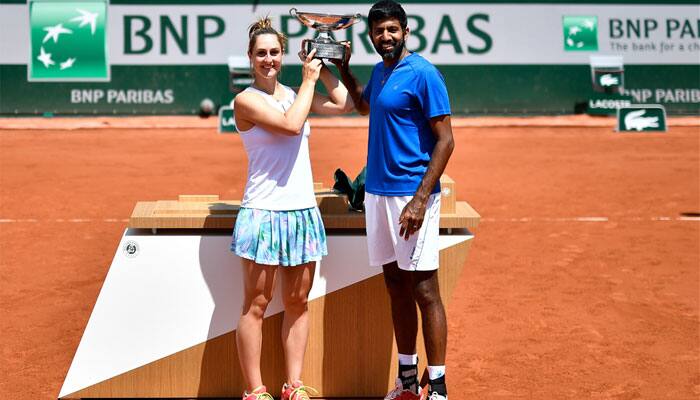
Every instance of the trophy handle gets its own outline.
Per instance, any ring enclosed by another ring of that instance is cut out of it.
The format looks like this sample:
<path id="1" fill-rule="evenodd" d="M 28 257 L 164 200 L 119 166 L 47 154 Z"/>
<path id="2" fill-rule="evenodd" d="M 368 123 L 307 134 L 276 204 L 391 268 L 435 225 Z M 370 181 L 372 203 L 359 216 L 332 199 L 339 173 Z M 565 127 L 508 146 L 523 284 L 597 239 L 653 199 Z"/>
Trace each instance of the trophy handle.
<path id="1" fill-rule="evenodd" d="M 304 51 L 304 53 L 308 55 L 312 49 L 312 47 L 311 42 L 314 40 L 310 39 L 305 39 L 303 40 L 302 41 L 302 48 Z"/>

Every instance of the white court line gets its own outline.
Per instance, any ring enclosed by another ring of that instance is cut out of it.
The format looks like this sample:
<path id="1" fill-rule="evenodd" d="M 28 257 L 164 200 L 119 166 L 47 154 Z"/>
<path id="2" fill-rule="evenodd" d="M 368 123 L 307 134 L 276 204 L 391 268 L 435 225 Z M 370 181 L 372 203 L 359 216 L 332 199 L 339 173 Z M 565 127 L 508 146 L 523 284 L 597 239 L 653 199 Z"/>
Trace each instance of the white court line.
<path id="1" fill-rule="evenodd" d="M 1 218 L 0 223 L 64 223 L 66 222 L 71 223 L 79 223 L 102 222 L 108 222 L 112 223 L 117 222 L 129 222 L 129 219 L 119 219 L 111 218 L 98 220 L 94 219 L 82 219 L 78 218 L 72 219 L 51 219 L 47 220 L 29 219 L 13 219 Z"/>
<path id="2" fill-rule="evenodd" d="M 659 217 L 651 217 L 643 218 L 641 217 L 615 218 L 592 216 L 588 217 L 561 217 L 557 218 L 541 217 L 504 218 L 481 217 L 481 222 L 609 222 L 614 221 L 627 222 L 632 221 L 636 222 L 647 221 L 700 221 L 700 217 L 691 217 L 683 216 L 674 218 L 665 216 Z"/>
<path id="3" fill-rule="evenodd" d="M 511 218 L 493 218 L 485 217 L 481 219 L 481 221 L 492 222 L 608 222 L 610 218 L 606 217 L 561 217 L 557 218 L 539 217 L 541 218 L 533 217 Z M 641 218 L 637 220 L 642 220 Z"/>
<path id="4" fill-rule="evenodd" d="M 560 221 L 567 222 L 571 221 L 582 222 L 608 222 L 610 218 L 606 217 L 577 217 L 575 218 L 548 218 L 545 220 L 560 222 Z"/>

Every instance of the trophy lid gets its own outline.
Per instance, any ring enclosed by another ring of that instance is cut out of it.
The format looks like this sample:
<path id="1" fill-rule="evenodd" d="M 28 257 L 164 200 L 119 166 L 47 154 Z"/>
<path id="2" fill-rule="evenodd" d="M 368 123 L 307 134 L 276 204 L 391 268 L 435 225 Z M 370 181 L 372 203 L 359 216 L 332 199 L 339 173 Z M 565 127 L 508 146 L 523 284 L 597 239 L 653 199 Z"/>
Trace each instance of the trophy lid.
<path id="1" fill-rule="evenodd" d="M 307 26 L 320 31 L 329 31 L 333 30 L 344 29 L 358 22 L 361 18 L 361 14 L 347 15 L 343 15 L 319 13 L 303 12 L 299 11 L 295 8 L 291 8 L 289 13 Z"/>

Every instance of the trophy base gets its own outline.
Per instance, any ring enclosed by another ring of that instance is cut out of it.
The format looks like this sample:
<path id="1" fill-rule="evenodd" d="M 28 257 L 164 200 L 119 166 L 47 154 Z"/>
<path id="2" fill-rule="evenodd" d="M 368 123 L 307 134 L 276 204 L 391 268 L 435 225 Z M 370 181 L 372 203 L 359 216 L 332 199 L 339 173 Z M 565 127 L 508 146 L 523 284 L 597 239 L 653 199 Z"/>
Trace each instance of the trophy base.
<path id="1" fill-rule="evenodd" d="M 316 49 L 316 53 L 313 58 L 322 59 L 328 59 L 343 60 L 345 56 L 345 52 L 346 48 L 343 44 L 337 43 L 319 42 L 311 40 L 305 40 L 303 44 L 306 54 L 310 53 L 314 49 Z"/>

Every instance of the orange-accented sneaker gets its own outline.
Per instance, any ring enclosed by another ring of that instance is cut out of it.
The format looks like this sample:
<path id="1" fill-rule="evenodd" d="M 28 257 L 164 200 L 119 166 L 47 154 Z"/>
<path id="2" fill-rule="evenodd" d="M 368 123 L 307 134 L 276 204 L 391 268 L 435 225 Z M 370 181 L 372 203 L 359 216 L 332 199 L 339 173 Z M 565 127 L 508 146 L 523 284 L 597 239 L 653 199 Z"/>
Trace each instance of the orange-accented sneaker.
<path id="1" fill-rule="evenodd" d="M 309 386 L 305 386 L 301 381 L 296 381 L 291 385 L 286 383 L 283 385 L 281 399 L 284 400 L 310 400 L 310 394 L 318 395 L 318 391 Z"/>
<path id="2" fill-rule="evenodd" d="M 427 397 L 431 394 L 428 392 L 429 384 L 422 388 L 422 390 L 419 386 L 419 396 L 420 400 L 429 400 L 429 397 Z"/>
<path id="3" fill-rule="evenodd" d="M 419 392 L 418 394 L 411 391 L 411 390 L 403 388 L 403 384 L 400 378 L 396 378 L 396 387 L 385 396 L 384 400 L 424 400 L 425 396 L 421 396 L 421 392 L 420 387 L 418 388 Z"/>
<path id="4" fill-rule="evenodd" d="M 261 386 L 254 389 L 251 393 L 245 392 L 242 397 L 242 400 L 274 400 L 273 396 L 267 392 L 266 386 Z"/>

